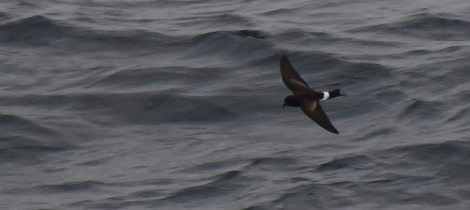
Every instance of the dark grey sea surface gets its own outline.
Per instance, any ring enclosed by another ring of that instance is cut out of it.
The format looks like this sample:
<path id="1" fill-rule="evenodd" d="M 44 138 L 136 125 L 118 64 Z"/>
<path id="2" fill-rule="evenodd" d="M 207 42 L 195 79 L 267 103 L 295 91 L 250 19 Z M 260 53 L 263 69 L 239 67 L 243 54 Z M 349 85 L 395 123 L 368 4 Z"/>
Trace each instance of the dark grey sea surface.
<path id="1" fill-rule="evenodd" d="M 0 1 L 0 209 L 235 209 L 255 210 L 298 209 L 470 209 L 470 0 L 434 1 L 374 0 L 293 0 L 289 1 L 269 0 L 41 0 Z M 310 120 L 297 108 L 281 108 L 283 97 L 291 93 L 280 80 L 279 59 L 282 54 L 288 55 L 294 66 L 313 89 L 322 91 L 338 88 L 348 95 L 321 103 L 340 135 L 329 133 Z"/>

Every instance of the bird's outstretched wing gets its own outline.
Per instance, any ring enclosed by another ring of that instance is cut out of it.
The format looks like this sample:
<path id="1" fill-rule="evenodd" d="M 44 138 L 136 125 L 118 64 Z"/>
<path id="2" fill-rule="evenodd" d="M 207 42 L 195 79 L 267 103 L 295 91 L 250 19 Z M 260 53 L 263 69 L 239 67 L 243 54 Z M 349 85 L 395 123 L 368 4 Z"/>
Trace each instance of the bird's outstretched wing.
<path id="1" fill-rule="evenodd" d="M 281 59 L 280 60 L 280 66 L 281 76 L 284 83 L 293 93 L 303 93 L 310 92 L 311 90 L 308 86 L 306 82 L 304 81 L 293 67 L 290 62 L 286 55 L 282 55 Z"/>
<path id="2" fill-rule="evenodd" d="M 300 105 L 303 112 L 320 126 L 325 129 L 333 133 L 338 134 L 339 134 L 338 130 L 334 127 L 325 113 L 322 109 L 322 108 L 318 100 L 310 99 L 303 99 L 300 101 Z"/>

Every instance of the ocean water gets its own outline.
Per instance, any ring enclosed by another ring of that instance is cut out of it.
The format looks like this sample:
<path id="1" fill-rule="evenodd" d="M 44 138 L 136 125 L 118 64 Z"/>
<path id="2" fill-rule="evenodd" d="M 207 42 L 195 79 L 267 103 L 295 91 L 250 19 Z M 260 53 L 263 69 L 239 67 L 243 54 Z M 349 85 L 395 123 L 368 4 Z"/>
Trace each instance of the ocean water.
<path id="1" fill-rule="evenodd" d="M 173 0 L 85 0 L 20 0 L 0 2 L 0 209 L 243 209 L 247 210 L 284 209 L 470 209 L 470 2 L 466 0 L 435 1 L 309 0 L 275 1 L 269 0 Z M 319 127 L 297 108 L 281 108 L 283 98 L 290 93 L 280 80 L 279 59 L 282 54 L 288 55 L 294 66 L 311 87 L 319 91 L 339 88 L 348 95 L 323 102 L 323 108 L 341 134 L 332 134 Z"/>

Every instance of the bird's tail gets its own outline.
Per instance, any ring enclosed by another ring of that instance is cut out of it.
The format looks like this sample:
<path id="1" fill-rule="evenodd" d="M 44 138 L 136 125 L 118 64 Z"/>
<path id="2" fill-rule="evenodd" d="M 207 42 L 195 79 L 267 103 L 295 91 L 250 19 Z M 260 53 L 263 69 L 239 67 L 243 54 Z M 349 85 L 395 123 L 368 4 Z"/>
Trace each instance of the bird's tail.
<path id="1" fill-rule="evenodd" d="M 344 96 L 347 94 L 342 94 L 340 93 L 340 89 L 333 89 L 335 90 L 328 91 L 329 95 L 329 98 L 332 98 L 340 96 Z"/>

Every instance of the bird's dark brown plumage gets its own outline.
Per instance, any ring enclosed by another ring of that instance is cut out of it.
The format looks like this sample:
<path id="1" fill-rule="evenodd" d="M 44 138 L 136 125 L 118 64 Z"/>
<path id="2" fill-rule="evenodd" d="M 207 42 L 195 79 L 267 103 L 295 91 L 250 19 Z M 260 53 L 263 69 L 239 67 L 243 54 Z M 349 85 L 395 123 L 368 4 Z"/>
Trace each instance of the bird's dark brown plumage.
<path id="1" fill-rule="evenodd" d="M 284 83 L 292 92 L 297 93 L 307 93 L 311 91 L 306 82 L 304 81 L 293 67 L 290 62 L 286 55 L 282 55 L 280 62 L 281 76 Z"/>
<path id="2" fill-rule="evenodd" d="M 286 97 L 285 101 L 283 106 L 300 106 L 302 111 L 310 118 L 323 128 L 333 133 L 337 134 L 339 133 L 335 127 L 332 124 L 320 105 L 319 100 L 323 98 L 323 93 L 312 90 L 307 84 L 300 76 L 291 64 L 286 55 L 282 55 L 280 62 L 280 68 L 282 79 L 284 83 L 293 93 L 293 95 Z M 333 90 L 338 93 L 333 97 L 339 96 L 339 90 Z"/>

